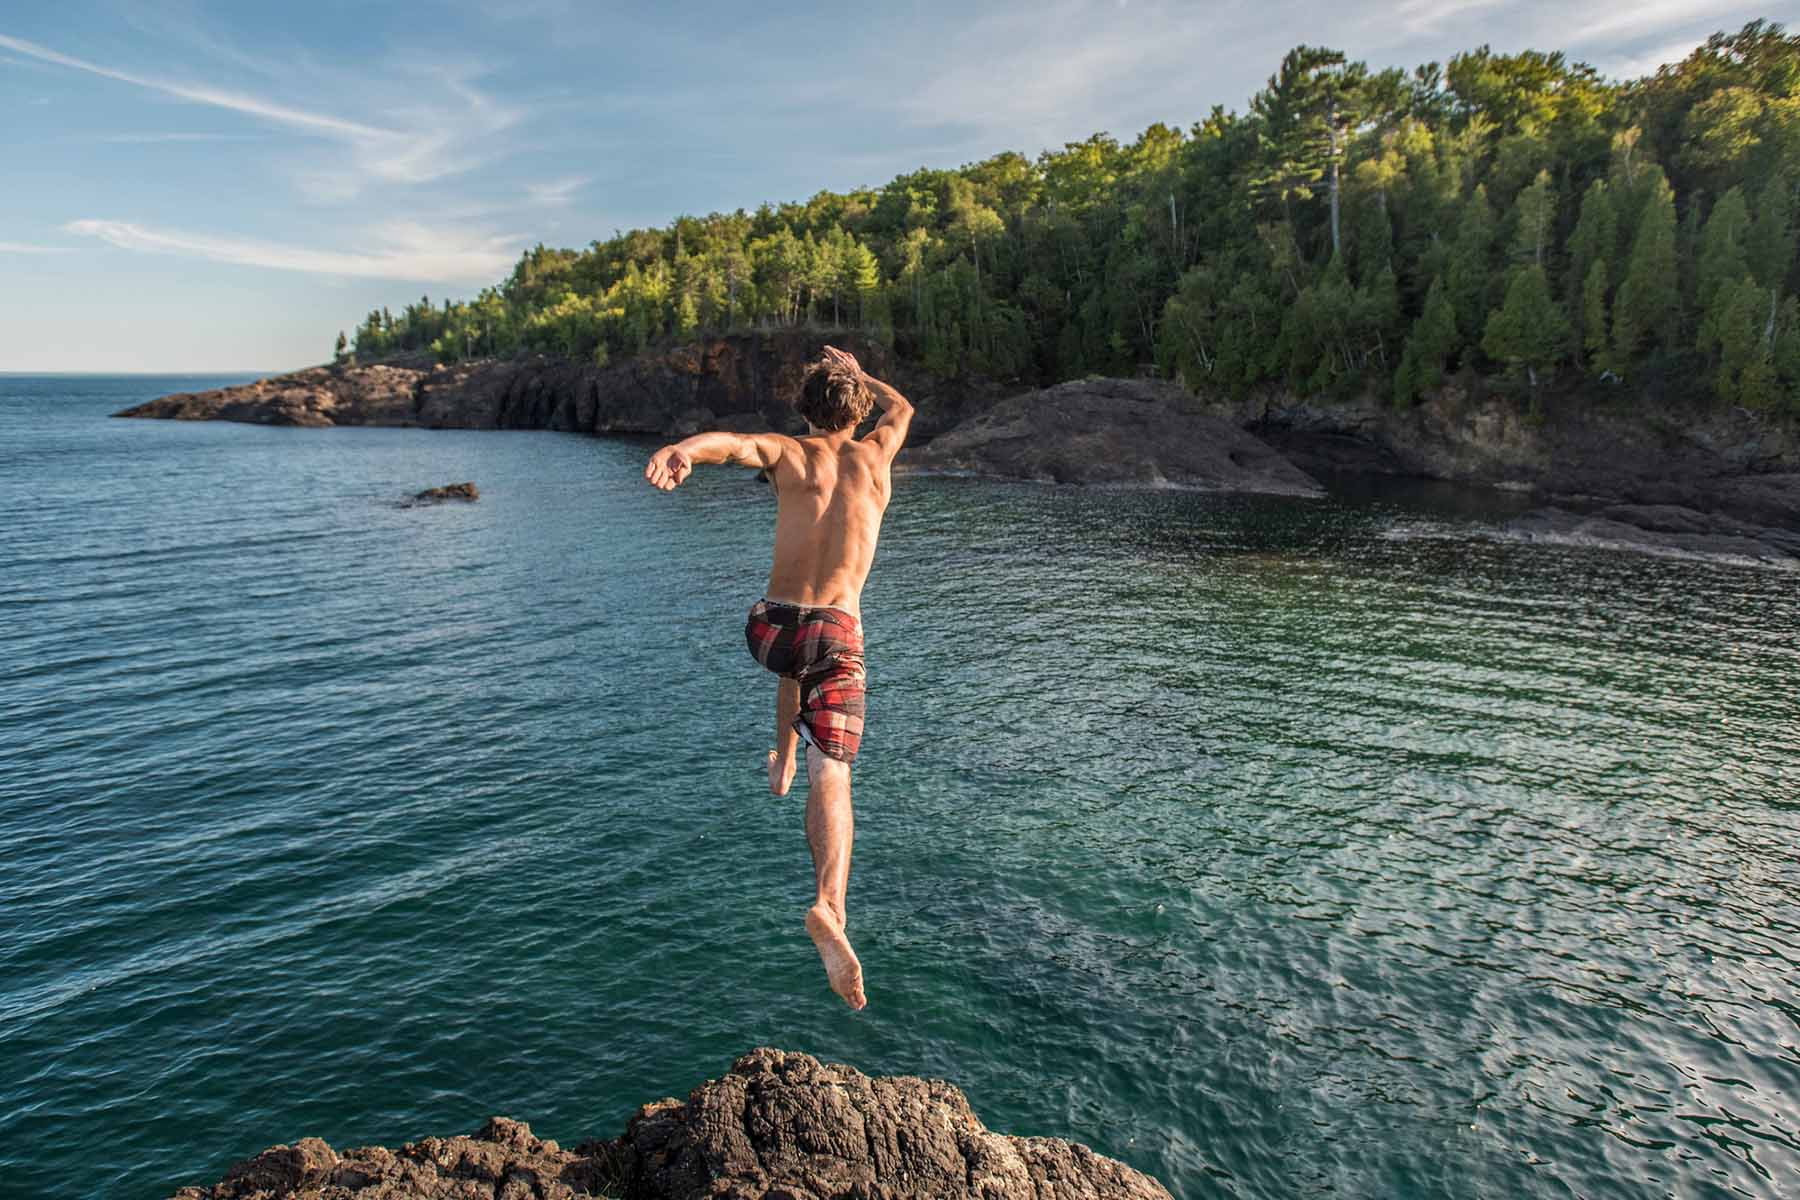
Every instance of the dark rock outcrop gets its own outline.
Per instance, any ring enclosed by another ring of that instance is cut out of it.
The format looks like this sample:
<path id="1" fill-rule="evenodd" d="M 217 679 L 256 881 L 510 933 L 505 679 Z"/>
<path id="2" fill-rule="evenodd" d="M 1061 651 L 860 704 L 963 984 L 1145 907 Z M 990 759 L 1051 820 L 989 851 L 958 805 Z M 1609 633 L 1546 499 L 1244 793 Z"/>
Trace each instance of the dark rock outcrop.
<path id="1" fill-rule="evenodd" d="M 1166 382 L 1095 378 L 1065 383 L 1002 401 L 901 459 L 911 469 L 968 473 L 1059 482 L 1189 487 L 1198 490 L 1320 496 L 1318 484 L 1258 438 L 1229 423 L 1196 410 L 1192 397 L 1178 386 Z"/>
<path id="2" fill-rule="evenodd" d="M 805 1054 L 760 1048 L 740 1058 L 725 1077 L 696 1087 L 685 1103 L 670 1099 L 643 1106 L 618 1140 L 588 1142 L 567 1151 L 508 1118 L 493 1118 L 475 1136 L 423 1139 L 394 1151 L 376 1147 L 337 1153 L 317 1138 L 274 1148 L 235 1166 L 215 1186 L 182 1188 L 174 1200 L 422 1200 L 465 1196 L 511 1200 L 553 1200 L 592 1195 L 644 1200 L 957 1200 L 1168 1200 L 1168 1192 L 1147 1176 L 1073 1142 L 992 1134 L 978 1120 L 960 1091 L 946 1082 L 909 1077 L 871 1078 L 850 1067 L 824 1064 Z"/>
<path id="3" fill-rule="evenodd" d="M 1213 401 L 1208 411 L 1248 428 L 1308 472 L 1376 472 L 1494 486 L 1558 497 L 1607 500 L 1640 506 L 1679 506 L 1762 526 L 1800 531 L 1800 425 L 1740 409 L 1709 409 L 1682 402 L 1568 397 L 1546 402 L 1543 414 L 1532 418 L 1523 402 L 1504 396 L 1472 398 L 1449 386 L 1422 405 L 1401 411 L 1372 399 L 1346 405 L 1314 405 L 1273 393 L 1236 403 Z"/>
<path id="4" fill-rule="evenodd" d="M 479 499 L 479 490 L 472 481 L 429 488 L 415 494 L 412 498 L 412 503 L 425 504 L 452 501 L 472 502 Z"/>
<path id="5" fill-rule="evenodd" d="M 425 373 L 418 368 L 383 364 L 357 367 L 321 366 L 222 389 L 170 395 L 114 414 L 123 417 L 150 417 L 189 420 L 221 420 L 270 425 L 312 426 L 353 425 L 414 425 L 419 383 Z"/>
<path id="6" fill-rule="evenodd" d="M 1726 557 L 1800 565 L 1800 533 L 1742 522 L 1727 516 L 1674 505 L 1613 505 L 1585 514 L 1554 507 L 1533 510 L 1505 524 L 1503 534 L 1527 541 Z"/>

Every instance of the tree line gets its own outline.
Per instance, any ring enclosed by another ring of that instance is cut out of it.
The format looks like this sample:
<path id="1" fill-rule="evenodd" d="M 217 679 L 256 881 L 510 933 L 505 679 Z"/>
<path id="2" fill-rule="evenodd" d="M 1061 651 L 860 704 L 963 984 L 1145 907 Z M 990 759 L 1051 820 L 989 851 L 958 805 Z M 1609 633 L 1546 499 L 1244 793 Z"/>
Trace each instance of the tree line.
<path id="1" fill-rule="evenodd" d="M 504 281 L 467 300 L 371 312 L 338 356 L 427 350 L 444 362 L 537 350 L 598 361 L 706 333 L 804 325 L 856 328 L 932 370 L 1038 383 L 1090 374 L 1168 373 L 1194 388 L 1240 395 L 1261 385 L 1340 399 L 1374 391 L 1409 406 L 1452 378 L 1504 380 L 1535 398 L 1545 385 L 1620 384 L 1747 406 L 1800 412 L 1800 37 L 1758 20 L 1639 80 L 1612 81 L 1559 53 L 1496 54 L 1486 47 L 1411 70 L 1374 70 L 1329 48 L 1294 48 L 1242 114 L 1217 107 L 1186 131 L 1156 123 L 1127 145 L 1104 133 L 1031 158 L 1010 151 L 956 170 L 919 169 L 882 186 L 634 230 L 579 250 L 532 247 Z"/>

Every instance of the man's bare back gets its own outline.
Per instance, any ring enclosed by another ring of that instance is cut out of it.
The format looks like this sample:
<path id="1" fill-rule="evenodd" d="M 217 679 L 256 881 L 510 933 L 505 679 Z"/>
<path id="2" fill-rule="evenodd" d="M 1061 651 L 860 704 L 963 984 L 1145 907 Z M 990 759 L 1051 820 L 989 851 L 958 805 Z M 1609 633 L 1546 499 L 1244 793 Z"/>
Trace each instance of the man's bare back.
<path id="1" fill-rule="evenodd" d="M 764 470 L 778 495 L 775 543 L 766 597 L 752 608 L 746 632 L 750 650 L 761 664 L 778 675 L 776 745 L 767 762 L 771 793 L 786 795 L 796 771 L 798 740 L 805 735 L 810 780 L 805 826 L 815 865 L 816 898 L 805 921 L 834 989 L 854 1010 L 865 1006 L 861 967 L 845 934 L 845 904 L 853 830 L 849 767 L 859 747 L 863 724 L 863 653 L 860 596 L 870 570 L 891 490 L 891 465 L 909 429 L 913 408 L 896 390 L 862 372 L 853 356 L 827 346 L 794 404 L 808 423 L 807 435 L 704 433 L 659 450 L 646 465 L 645 479 L 665 492 L 681 484 L 697 464 L 731 462 Z M 883 414 L 869 434 L 858 440 L 854 430 L 872 403 Z"/>

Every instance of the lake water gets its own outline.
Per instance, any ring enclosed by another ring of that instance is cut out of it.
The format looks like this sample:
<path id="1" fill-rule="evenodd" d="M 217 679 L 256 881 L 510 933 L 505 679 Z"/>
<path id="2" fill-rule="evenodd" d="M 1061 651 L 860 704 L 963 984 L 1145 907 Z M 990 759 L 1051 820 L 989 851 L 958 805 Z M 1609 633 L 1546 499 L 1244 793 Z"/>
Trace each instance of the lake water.
<path id="1" fill-rule="evenodd" d="M 0 1189 L 9 1197 L 162 1197 L 268 1145 L 316 1134 L 340 1147 L 470 1131 L 500 1112 L 566 1142 L 619 1133 L 638 1103 L 688 1090 L 758 1043 L 957 1083 L 994 1130 L 1072 1137 L 1157 1175 L 1179 1197 L 1800 1195 L 1800 576 L 1769 568 L 1497 541 L 1498 499 L 1448 491 L 1306 502 L 911 478 L 899 482 L 865 604 L 872 692 L 858 779 L 851 931 L 867 972 L 871 1007 L 852 1015 L 830 993 L 800 922 L 811 888 L 799 797 L 771 799 L 761 775 L 774 687 L 744 651 L 741 621 L 764 581 L 773 497 L 750 473 L 720 468 L 665 496 L 640 482 L 645 444 L 556 434 L 302 429 L 106 420 L 107 412 L 199 380 L 0 377 Z M 470 478 L 484 493 L 475 506 L 402 508 L 411 490 Z"/>

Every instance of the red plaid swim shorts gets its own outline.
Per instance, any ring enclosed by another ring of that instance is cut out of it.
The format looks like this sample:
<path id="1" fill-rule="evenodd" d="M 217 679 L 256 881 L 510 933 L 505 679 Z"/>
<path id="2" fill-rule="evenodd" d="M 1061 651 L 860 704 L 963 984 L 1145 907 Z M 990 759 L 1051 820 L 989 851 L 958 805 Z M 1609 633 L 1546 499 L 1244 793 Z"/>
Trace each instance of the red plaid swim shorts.
<path id="1" fill-rule="evenodd" d="M 750 652 L 762 666 L 779 675 L 799 681 L 801 698 L 795 729 L 810 744 L 832 758 L 851 763 L 858 751 L 866 714 L 864 647 L 860 621 L 847 611 L 829 607 L 802 607 L 764 600 L 751 607 L 746 626 L 746 638 Z"/>

